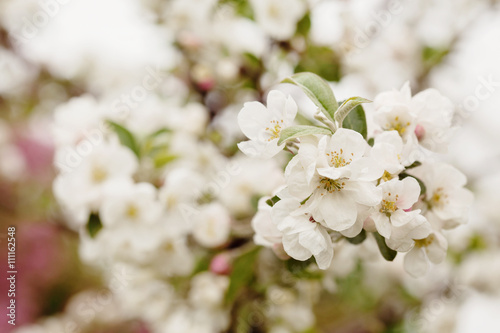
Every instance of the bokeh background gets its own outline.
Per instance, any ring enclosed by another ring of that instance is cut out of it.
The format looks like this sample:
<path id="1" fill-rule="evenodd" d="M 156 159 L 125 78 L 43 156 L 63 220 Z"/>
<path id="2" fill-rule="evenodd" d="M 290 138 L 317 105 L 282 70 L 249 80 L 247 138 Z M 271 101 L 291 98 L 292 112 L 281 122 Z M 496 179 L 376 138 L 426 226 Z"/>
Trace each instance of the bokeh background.
<path id="1" fill-rule="evenodd" d="M 64 215 L 53 195 L 52 184 L 58 172 L 54 132 L 59 120 L 54 117 L 55 110 L 75 97 L 91 96 L 98 107 L 111 109 L 131 95 L 147 74 L 155 73 L 164 78 L 147 97 L 132 101 L 139 114 L 167 109 L 179 99 L 194 101 L 197 108 L 186 121 L 198 127 L 221 153 L 230 158 L 236 154 L 235 144 L 243 138 L 235 119 L 245 100 L 262 100 L 269 89 L 294 72 L 311 71 L 330 81 L 337 97 L 362 96 L 371 99 L 379 92 L 399 88 L 408 80 L 414 93 L 430 87 L 438 89 L 455 103 L 457 130 L 445 159 L 465 173 L 476 199 L 468 224 L 447 234 L 450 245 L 446 262 L 433 268 L 429 276 L 414 280 L 402 271 L 400 261 L 387 264 L 377 258 L 364 258 L 353 248 L 336 254 L 337 269 L 332 274 L 331 294 L 320 298 L 314 307 L 316 323 L 312 332 L 500 332 L 500 142 L 500 2 L 493 0 L 388 1 L 298 0 L 220 0 L 1 0 L 0 5 L 0 256 L 3 278 L 7 259 L 6 240 L 7 226 L 17 226 L 17 328 L 71 315 L 72 310 L 85 296 L 104 288 L 102 272 L 80 261 L 78 233 Z M 90 320 L 78 328 L 84 332 L 150 332 L 148 326 L 139 319 L 122 316 L 118 312 L 101 320 Z M 7 304 L 6 279 L 0 279 L 0 313 L 4 313 Z M 13 328 L 2 315 L 0 332 L 12 332 Z M 60 332 L 45 325 L 25 332 Z M 300 105 L 300 96 L 292 87 L 278 87 L 296 95 Z M 76 115 L 65 124 L 82 122 Z M 159 96 L 164 100 L 159 104 L 154 96 Z M 152 121 L 148 115 L 143 122 Z"/>

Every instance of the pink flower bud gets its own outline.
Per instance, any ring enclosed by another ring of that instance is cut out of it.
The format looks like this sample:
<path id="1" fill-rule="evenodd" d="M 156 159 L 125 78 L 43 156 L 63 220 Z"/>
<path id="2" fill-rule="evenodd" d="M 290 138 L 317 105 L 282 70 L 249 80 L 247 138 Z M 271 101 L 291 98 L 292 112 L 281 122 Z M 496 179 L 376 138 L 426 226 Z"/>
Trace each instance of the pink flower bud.
<path id="1" fill-rule="evenodd" d="M 209 267 L 209 270 L 213 273 L 220 275 L 229 275 L 232 269 L 231 262 L 231 257 L 226 253 L 223 253 L 216 255 L 212 260 Z"/>
<path id="2" fill-rule="evenodd" d="M 415 129 L 415 134 L 418 140 L 421 141 L 423 138 L 425 134 L 425 129 L 422 125 L 418 124 Z"/>

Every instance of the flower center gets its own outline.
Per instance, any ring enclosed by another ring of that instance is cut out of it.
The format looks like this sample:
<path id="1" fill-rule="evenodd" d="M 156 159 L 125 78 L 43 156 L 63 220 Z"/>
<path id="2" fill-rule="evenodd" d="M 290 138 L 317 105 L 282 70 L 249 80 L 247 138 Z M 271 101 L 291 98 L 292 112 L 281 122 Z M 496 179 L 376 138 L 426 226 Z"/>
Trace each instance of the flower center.
<path id="1" fill-rule="evenodd" d="M 278 19 L 280 16 L 280 11 L 279 7 L 273 4 L 271 4 L 268 8 L 268 12 L 269 16 L 275 19 Z"/>
<path id="2" fill-rule="evenodd" d="M 277 121 L 279 120 L 272 120 L 269 128 L 268 126 L 265 130 L 270 133 L 270 138 L 267 140 L 270 141 L 279 138 L 281 131 L 283 123 L 283 120 Z"/>
<path id="3" fill-rule="evenodd" d="M 448 201 L 448 195 L 445 193 L 443 188 L 441 187 L 435 190 L 431 198 L 430 199 L 430 203 L 431 207 L 434 206 L 441 206 L 447 203 Z"/>
<path id="4" fill-rule="evenodd" d="M 127 207 L 126 214 L 129 218 L 135 219 L 136 218 L 138 214 L 138 210 L 136 206 L 134 204 L 131 204 Z"/>
<path id="5" fill-rule="evenodd" d="M 352 162 L 352 158 L 351 158 L 347 160 L 343 157 L 343 149 L 340 149 L 340 154 L 336 151 L 331 151 L 330 153 L 326 153 L 327 157 L 328 160 L 329 158 L 329 162 L 330 166 L 332 166 L 336 168 L 343 167 L 351 163 Z M 353 156 L 353 153 L 351 153 L 351 156 Z"/>
<path id="6" fill-rule="evenodd" d="M 428 238 L 422 239 L 414 240 L 415 244 L 415 246 L 419 248 L 426 247 L 433 243 L 435 236 L 432 234 L 427 237 Z"/>
<path id="7" fill-rule="evenodd" d="M 321 188 L 322 187 L 330 193 L 332 193 L 335 191 L 339 191 L 344 188 L 345 184 L 341 179 L 335 180 L 333 180 L 329 178 L 323 177 L 324 178 L 320 178 L 320 185 L 317 186 L 317 188 Z"/>
<path id="8" fill-rule="evenodd" d="M 92 175 L 91 175 L 93 183 L 101 183 L 107 178 L 108 174 L 106 170 L 100 167 L 94 167 L 92 171 Z"/>
<path id="9" fill-rule="evenodd" d="M 384 214 L 388 217 L 390 217 L 392 213 L 394 213 L 398 208 L 396 203 L 398 199 L 399 195 L 395 195 L 395 199 L 391 201 L 391 193 L 388 193 L 388 198 L 382 200 L 381 204 L 381 208 L 379 210 L 380 213 Z"/>
<path id="10" fill-rule="evenodd" d="M 384 182 L 386 182 L 394 178 L 392 174 L 391 175 L 388 171 L 384 171 L 384 173 L 382 177 L 381 177 Z"/>
<path id="11" fill-rule="evenodd" d="M 386 129 L 389 130 L 396 130 L 399 134 L 401 136 L 405 133 L 407 128 L 410 124 L 410 122 L 406 122 L 405 124 L 401 121 L 400 120 L 398 116 L 396 116 L 393 122 L 386 124 Z"/>

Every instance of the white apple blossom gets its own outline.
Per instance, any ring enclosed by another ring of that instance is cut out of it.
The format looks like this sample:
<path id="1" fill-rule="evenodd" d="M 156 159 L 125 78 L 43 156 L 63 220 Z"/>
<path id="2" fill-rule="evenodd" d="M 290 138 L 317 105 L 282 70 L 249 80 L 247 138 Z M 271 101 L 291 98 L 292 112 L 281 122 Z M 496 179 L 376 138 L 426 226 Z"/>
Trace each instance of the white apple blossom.
<path id="1" fill-rule="evenodd" d="M 415 214 L 420 214 L 419 210 L 410 212 L 404 211 L 411 209 L 414 204 L 418 201 L 421 189 L 417 181 L 411 177 L 407 177 L 402 180 L 393 179 L 378 186 L 382 191 L 382 198 L 381 203 L 374 207 L 373 212 L 371 216 L 379 233 L 386 238 L 390 238 L 391 234 L 392 226 L 399 227 L 403 226 L 415 217 Z"/>
<path id="2" fill-rule="evenodd" d="M 376 136 L 373 148 L 370 151 L 370 155 L 378 165 L 373 165 L 374 169 L 377 166 L 383 170 L 382 181 L 387 181 L 392 179 L 405 169 L 402 162 L 406 160 L 403 156 L 403 150 L 404 148 L 402 140 L 397 131 L 385 131 Z"/>
<path id="3" fill-rule="evenodd" d="M 256 20 L 266 33 L 273 38 L 280 40 L 285 40 L 291 38 L 295 32 L 297 23 L 305 13 L 306 7 L 301 0 L 251 0 L 250 2 L 255 12 Z"/>
<path id="4" fill-rule="evenodd" d="M 468 219 L 468 213 L 473 200 L 473 195 L 468 189 L 464 188 L 467 180 L 464 174 L 449 164 L 441 163 L 425 163 L 409 172 L 423 181 L 427 189 L 424 201 L 425 204 L 422 209 L 432 214 L 433 218 L 429 218 L 430 222 L 435 222 L 435 228 L 453 228 L 460 224 L 464 224 Z"/>
<path id="5" fill-rule="evenodd" d="M 391 234 L 390 238 L 386 238 L 386 244 L 392 249 L 399 252 L 408 252 L 414 245 L 416 240 L 421 240 L 427 238 L 432 231 L 431 225 L 424 216 L 415 211 L 411 211 L 409 215 L 411 219 L 406 223 L 400 226 L 392 225 Z"/>
<path id="6" fill-rule="evenodd" d="M 300 206 L 300 202 L 293 198 L 288 198 L 284 197 L 274 205 L 271 213 L 273 220 L 277 227 L 283 234 L 282 241 L 284 249 L 288 255 L 295 259 L 303 261 L 308 259 L 313 255 L 320 269 L 327 269 L 330 265 L 333 255 L 333 244 L 330 236 L 326 228 L 318 222 L 309 214 L 305 214 L 299 211 Z"/>
<path id="7" fill-rule="evenodd" d="M 86 222 L 89 212 L 98 210 L 106 193 L 113 189 L 116 184 L 125 181 L 131 181 L 131 178 L 138 168 L 138 164 L 136 156 L 127 148 L 116 143 L 104 143 L 95 147 L 89 155 L 73 170 L 65 174 L 60 174 L 54 182 L 53 187 L 55 196 L 59 201 L 70 213 L 74 215 L 79 224 Z"/>
<path id="8" fill-rule="evenodd" d="M 149 183 L 139 183 L 135 184 L 128 182 L 123 182 L 115 185 L 105 197 L 100 210 L 100 215 L 103 225 L 107 227 L 118 227 L 127 225 L 130 226 L 142 224 L 153 224 L 158 222 L 162 212 L 162 207 L 160 203 L 157 199 L 157 192 L 155 187 Z"/>
<path id="9" fill-rule="evenodd" d="M 276 244 L 281 244 L 282 237 L 282 233 L 278 229 L 271 216 L 272 207 L 266 203 L 272 197 L 266 196 L 259 199 L 258 206 L 258 210 L 252 219 L 252 227 L 255 232 L 254 238 L 254 242 L 259 245 L 270 247 Z"/>
<path id="10" fill-rule="evenodd" d="M 359 133 L 345 129 L 338 129 L 332 137 L 323 136 L 318 140 L 311 139 L 307 142 L 302 143 L 298 153 L 288 164 L 285 174 L 290 194 L 300 201 L 309 198 L 301 209 L 308 210 L 317 221 L 324 221 L 329 228 L 340 231 L 351 228 L 356 223 L 358 212 L 358 205 L 373 206 L 380 202 L 381 196 L 380 191 L 375 187 L 374 180 L 381 176 L 368 168 L 372 160 L 363 156 L 368 149 L 368 145 Z"/>
<path id="11" fill-rule="evenodd" d="M 454 107 L 450 100 L 434 89 L 427 89 L 419 93 L 412 97 L 409 82 L 406 82 L 403 86 L 400 91 L 392 91 L 379 94 L 375 99 L 375 105 L 376 111 L 374 116 L 377 123 L 385 130 L 396 130 L 404 140 L 405 144 L 413 145 L 418 143 L 423 147 L 432 151 L 441 153 L 446 152 L 449 140 L 453 132 L 452 125 L 452 120 L 454 112 Z"/>
<path id="12" fill-rule="evenodd" d="M 277 90 L 273 90 L 269 92 L 267 99 L 267 107 L 258 102 L 246 102 L 238 117 L 238 123 L 242 131 L 251 140 L 239 143 L 238 146 L 247 156 L 254 157 L 271 158 L 280 152 L 285 147 L 285 143 L 277 144 L 282 130 L 292 125 L 292 123 L 297 113 L 297 105 L 291 96 L 287 96 L 282 92 Z"/>
<path id="13" fill-rule="evenodd" d="M 191 282 L 191 288 L 189 294 L 189 299 L 192 304 L 198 307 L 211 308 L 221 308 L 223 305 L 224 295 L 229 285 L 229 278 L 226 276 L 216 275 L 210 272 L 204 272 L 194 276 Z"/>
<path id="14" fill-rule="evenodd" d="M 226 208 L 219 203 L 214 202 L 199 208 L 199 213 L 194 218 L 195 221 L 192 234 L 197 242 L 203 246 L 211 248 L 223 245 L 228 240 L 231 226 L 231 217 Z"/>
<path id="15" fill-rule="evenodd" d="M 429 269 L 429 262 L 436 264 L 441 263 L 445 258 L 448 244 L 446 239 L 440 232 L 433 232 L 427 238 L 415 240 L 413 248 L 405 255 L 404 262 L 404 267 L 407 272 L 414 277 L 419 277 L 425 275 Z"/>
<path id="16" fill-rule="evenodd" d="M 91 95 L 83 95 L 71 99 L 67 102 L 57 107 L 54 112 L 54 123 L 53 132 L 54 140 L 57 146 L 62 147 L 74 146 L 83 140 L 102 140 L 103 135 L 103 128 L 102 124 L 106 116 L 106 113 L 102 105 Z"/>

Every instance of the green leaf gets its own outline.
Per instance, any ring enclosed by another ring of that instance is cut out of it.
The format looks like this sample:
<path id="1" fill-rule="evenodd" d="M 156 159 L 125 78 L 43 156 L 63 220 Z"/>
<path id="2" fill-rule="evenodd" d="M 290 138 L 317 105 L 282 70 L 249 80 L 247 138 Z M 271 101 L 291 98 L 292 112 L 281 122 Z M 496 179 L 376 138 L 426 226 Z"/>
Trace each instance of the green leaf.
<path id="1" fill-rule="evenodd" d="M 304 261 L 296 260 L 292 258 L 285 261 L 285 267 L 291 274 L 297 278 L 304 279 L 317 279 L 322 277 L 322 273 L 317 271 L 312 271 L 307 268 L 314 262 L 316 258 L 312 257 Z"/>
<path id="2" fill-rule="evenodd" d="M 426 192 L 426 187 L 423 181 L 418 178 L 414 176 L 403 172 L 404 173 L 399 174 L 399 179 L 401 180 L 407 177 L 411 177 L 415 179 L 416 179 L 419 184 L 420 188 L 421 188 L 420 195 L 424 195 Z M 420 162 L 415 162 L 418 163 Z"/>
<path id="3" fill-rule="evenodd" d="M 108 122 L 118 136 L 121 143 L 123 145 L 131 149 L 138 158 L 140 157 L 139 148 L 134 137 L 131 132 L 122 126 L 118 124 L 111 121 L 108 121 Z"/>
<path id="4" fill-rule="evenodd" d="M 290 83 L 299 86 L 304 92 L 320 110 L 320 111 L 324 113 L 326 117 L 332 121 L 334 120 L 334 113 L 338 108 L 338 104 L 335 98 L 334 94 L 327 81 L 326 81 L 316 74 L 308 72 L 303 72 L 292 75 L 290 78 L 283 79 L 282 83 Z"/>
<path id="5" fill-rule="evenodd" d="M 275 196 L 271 198 L 266 201 L 267 204 L 272 207 L 278 202 L 281 200 L 278 196 Z"/>
<path id="6" fill-rule="evenodd" d="M 163 128 L 161 129 L 160 129 L 154 132 L 147 137 L 152 138 L 154 138 L 162 134 L 169 133 L 173 132 L 169 129 L 167 128 Z"/>
<path id="7" fill-rule="evenodd" d="M 278 144 L 279 145 L 284 142 L 298 137 L 317 134 L 331 135 L 334 133 L 329 128 L 323 127 L 313 126 L 301 125 L 297 125 L 299 126 L 294 126 L 283 129 L 281 132 Z"/>
<path id="8" fill-rule="evenodd" d="M 422 50 L 422 59 L 426 67 L 432 67 L 442 62 L 447 55 L 448 55 L 450 50 L 445 48 L 435 48 L 426 46 Z"/>
<path id="9" fill-rule="evenodd" d="M 207 255 L 200 258 L 199 258 L 191 275 L 191 276 L 195 276 L 197 274 L 201 272 L 207 271 L 209 269 L 212 258 L 212 256 L 211 255 Z"/>
<path id="10" fill-rule="evenodd" d="M 385 241 L 385 238 L 378 233 L 379 232 L 374 232 L 373 234 L 376 240 L 379 249 L 383 257 L 388 261 L 393 261 L 397 254 L 397 252 L 393 250 L 388 247 Z"/>
<path id="11" fill-rule="evenodd" d="M 365 113 L 363 107 L 360 105 L 358 105 L 347 115 L 343 121 L 342 126 L 344 128 L 353 130 L 359 133 L 366 139 L 367 137 L 367 130 L 368 132 Z"/>
<path id="12" fill-rule="evenodd" d="M 328 81 L 339 81 L 341 76 L 340 56 L 330 47 L 313 45 L 309 42 L 305 50 L 301 54 L 299 61 L 294 69 L 295 73 L 304 72 L 312 72 Z M 298 29 L 298 33 L 300 34 L 301 28 L 299 24 Z"/>
<path id="13" fill-rule="evenodd" d="M 336 120 L 338 124 L 343 124 L 344 119 L 348 116 L 349 113 L 359 105 L 363 103 L 369 103 L 373 102 L 369 100 L 361 97 L 351 97 L 343 102 L 335 113 L 335 120 Z"/>
<path id="14" fill-rule="evenodd" d="M 102 228 L 102 224 L 99 215 L 95 213 L 91 213 L 88 220 L 86 228 L 91 238 L 94 238 L 97 234 Z"/>
<path id="15" fill-rule="evenodd" d="M 310 16 L 308 13 L 301 18 L 297 24 L 297 34 L 304 35 L 302 36 L 307 36 L 310 30 L 311 26 L 311 21 Z"/>
<path id="16" fill-rule="evenodd" d="M 408 169 L 414 168 L 420 166 L 421 166 L 422 163 L 418 161 L 416 161 L 410 165 L 406 167 L 406 171 Z"/>
<path id="17" fill-rule="evenodd" d="M 225 297 L 226 302 L 230 303 L 234 301 L 241 289 L 250 284 L 254 276 L 254 268 L 257 256 L 261 248 L 260 247 L 256 247 L 251 250 L 245 253 L 234 260 L 233 265 L 232 271 L 230 277 L 230 283 L 227 291 Z"/>
<path id="18" fill-rule="evenodd" d="M 160 153 L 154 157 L 154 162 L 155 168 L 160 168 L 173 161 L 177 159 L 179 157 L 176 155 L 174 155 L 166 153 Z"/>
<path id="19" fill-rule="evenodd" d="M 356 236 L 352 238 L 350 238 L 346 237 L 346 239 L 349 243 L 357 245 L 357 244 L 361 244 L 367 237 L 366 231 L 363 228 L 360 233 Z"/>

